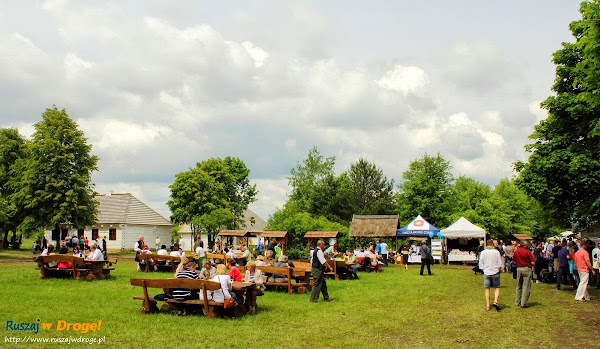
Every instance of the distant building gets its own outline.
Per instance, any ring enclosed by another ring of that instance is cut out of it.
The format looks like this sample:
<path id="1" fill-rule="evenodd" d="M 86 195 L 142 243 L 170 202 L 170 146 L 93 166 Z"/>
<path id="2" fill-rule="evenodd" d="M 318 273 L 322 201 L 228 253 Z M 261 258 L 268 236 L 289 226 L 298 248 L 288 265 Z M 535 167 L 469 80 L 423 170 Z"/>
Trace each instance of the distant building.
<path id="1" fill-rule="evenodd" d="M 107 249 L 132 249 L 140 236 L 144 236 L 145 241 L 151 249 L 155 249 L 155 240 L 158 235 L 162 244 L 171 245 L 171 232 L 173 225 L 165 218 L 128 192 L 123 194 L 98 195 L 94 198 L 99 203 L 97 217 L 97 223 L 91 226 L 81 227 L 75 227 L 70 224 L 61 225 L 60 238 L 62 242 L 68 233 L 72 237 L 74 233 L 79 237 L 84 236 L 88 237 L 90 243 L 98 237 L 100 242 L 104 236 L 107 236 Z M 57 240 L 58 231 L 46 230 L 45 235 L 49 242 L 53 243 Z"/>
<path id="2" fill-rule="evenodd" d="M 244 215 L 243 222 L 238 229 L 248 230 L 251 234 L 259 238 L 267 225 L 267 222 L 251 210 L 248 209 L 244 211 Z M 190 225 L 182 225 L 179 231 L 180 236 L 185 242 L 185 249 L 189 251 L 193 249 L 195 241 L 192 241 L 192 233 Z M 208 236 L 206 233 L 202 233 L 201 239 L 203 240 L 205 249 L 208 247 Z M 257 238 L 251 237 L 249 240 L 249 244 L 254 245 L 258 242 Z M 254 220 L 254 223 L 251 221 Z"/>

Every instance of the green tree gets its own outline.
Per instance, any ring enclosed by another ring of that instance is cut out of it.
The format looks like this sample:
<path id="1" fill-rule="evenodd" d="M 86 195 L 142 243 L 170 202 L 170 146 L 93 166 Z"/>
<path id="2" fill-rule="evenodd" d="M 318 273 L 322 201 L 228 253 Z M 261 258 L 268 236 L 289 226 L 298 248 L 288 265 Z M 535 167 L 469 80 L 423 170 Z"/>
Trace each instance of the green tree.
<path id="1" fill-rule="evenodd" d="M 249 203 L 253 202 L 257 193 L 256 186 L 249 183 L 249 171 L 241 159 L 228 157 L 224 159 L 214 158 L 198 163 L 196 167 L 177 174 L 174 183 L 170 186 L 171 194 L 170 199 L 167 203 L 172 213 L 171 220 L 179 224 L 190 224 L 192 232 L 192 237 L 195 241 L 198 231 L 204 229 L 209 235 L 209 246 L 213 246 L 216 229 L 225 228 L 235 229 L 243 220 L 243 211 L 247 208 Z"/>
<path id="2" fill-rule="evenodd" d="M 68 223 L 75 227 L 81 227 L 93 224 L 96 220 L 97 203 L 94 199 L 96 193 L 91 178 L 91 173 L 97 169 L 98 157 L 91 154 L 92 146 L 88 144 L 83 132 L 78 129 L 78 125 L 69 117 L 64 109 L 60 110 L 56 106 L 47 109 L 42 115 L 42 120 L 34 125 L 35 129 L 27 157 L 17 160 L 17 170 L 22 174 L 19 188 L 11 197 L 18 210 L 25 212 L 26 217 L 21 225 L 24 230 L 36 230 L 51 227 L 57 232 L 60 224 Z M 60 242 L 60 234 L 58 234 L 57 246 Z"/>
<path id="3" fill-rule="evenodd" d="M 26 155 L 26 140 L 20 135 L 16 129 L 10 128 L 0 129 L 0 231 L 4 232 L 3 238 L 5 245 L 8 241 L 8 234 L 11 230 L 16 235 L 16 230 L 23 219 L 22 211 L 16 210 L 16 205 L 10 203 L 10 197 L 16 192 L 18 183 L 20 182 L 20 171 L 15 171 L 17 160 L 24 158 Z"/>
<path id="4" fill-rule="evenodd" d="M 407 223 L 419 214 L 420 214 L 433 225 L 440 227 L 448 226 L 451 222 L 451 218 L 448 212 L 452 212 L 451 207 L 453 177 L 450 172 L 451 164 L 438 154 L 435 156 L 430 156 L 426 154 L 422 158 L 412 161 L 409 166 L 409 169 L 403 173 L 403 182 L 397 186 L 399 190 L 397 197 L 397 210 L 401 221 Z"/>
<path id="5" fill-rule="evenodd" d="M 347 237 L 349 231 L 348 227 L 339 223 L 329 221 L 324 217 L 315 217 L 306 212 L 294 212 L 291 209 L 287 210 L 283 209 L 276 212 L 269 219 L 267 229 L 272 230 L 283 230 L 288 232 L 288 248 L 301 249 L 305 248 L 307 241 L 303 238 L 307 231 L 339 231 L 342 238 Z M 342 246 L 345 248 L 349 246 Z"/>
<path id="6" fill-rule="evenodd" d="M 527 162 L 516 162 L 515 168 L 519 174 L 518 185 L 531 196 L 539 201 L 544 209 L 554 213 L 553 216 L 565 226 L 575 226 L 580 229 L 588 229 L 600 221 L 600 117 L 598 113 L 600 106 L 600 0 L 582 2 L 580 9 L 582 19 L 571 22 L 570 29 L 575 39 L 575 43 L 563 43 L 562 48 L 554 53 L 553 61 L 556 66 L 556 77 L 552 90 L 557 94 L 548 98 L 540 105 L 548 111 L 548 117 L 538 123 L 529 138 L 535 142 L 526 146 L 526 150 L 531 153 Z"/>
<path id="7" fill-rule="evenodd" d="M 300 211 L 308 211 L 311 205 L 310 203 L 311 199 L 314 195 L 316 185 L 324 180 L 329 176 L 334 176 L 333 168 L 335 163 L 335 157 L 324 158 L 319 152 L 316 146 L 309 150 L 307 158 L 302 163 L 298 163 L 295 168 L 291 169 L 291 174 L 288 178 L 292 191 L 288 199 L 296 202 Z"/>
<path id="8" fill-rule="evenodd" d="M 339 176 L 335 176 L 334 174 L 330 174 L 318 180 L 314 185 L 307 199 L 308 208 L 305 210 L 314 216 L 322 216 L 331 221 L 347 224 L 350 222 L 352 215 L 352 195 L 350 189 L 350 180 L 345 172 Z"/>
<path id="9" fill-rule="evenodd" d="M 452 222 L 463 216 L 472 222 L 478 221 L 476 210 L 482 202 L 491 196 L 492 190 L 489 185 L 477 181 L 471 178 L 463 176 L 459 176 L 455 181 L 452 190 Z"/>
<path id="10" fill-rule="evenodd" d="M 351 165 L 347 173 L 351 198 L 352 213 L 361 215 L 370 214 L 388 214 L 394 211 L 394 198 L 393 193 L 394 183 L 393 179 L 388 181 L 382 170 L 377 168 L 375 164 L 370 163 L 361 157 L 357 162 Z"/>

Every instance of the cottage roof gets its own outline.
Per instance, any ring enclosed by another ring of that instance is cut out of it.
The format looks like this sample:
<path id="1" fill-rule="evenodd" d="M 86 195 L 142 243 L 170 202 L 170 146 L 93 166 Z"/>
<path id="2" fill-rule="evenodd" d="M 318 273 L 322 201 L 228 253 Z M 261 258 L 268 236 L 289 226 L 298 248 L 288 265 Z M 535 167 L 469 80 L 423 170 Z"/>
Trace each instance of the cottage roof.
<path id="1" fill-rule="evenodd" d="M 140 225 L 169 226 L 173 225 L 169 221 L 154 210 L 129 193 L 121 193 L 123 194 L 98 195 L 94 198 L 99 204 L 96 218 L 98 224 L 125 224 Z"/>

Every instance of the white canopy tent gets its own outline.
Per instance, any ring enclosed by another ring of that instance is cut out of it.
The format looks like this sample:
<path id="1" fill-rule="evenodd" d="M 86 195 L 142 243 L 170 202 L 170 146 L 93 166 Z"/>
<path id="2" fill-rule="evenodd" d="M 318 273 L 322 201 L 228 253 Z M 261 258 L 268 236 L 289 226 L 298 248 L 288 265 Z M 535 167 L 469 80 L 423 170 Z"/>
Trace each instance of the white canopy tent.
<path id="1" fill-rule="evenodd" d="M 469 221 L 465 217 L 460 217 L 458 220 L 447 228 L 441 230 L 443 236 L 448 239 L 469 238 L 481 238 L 485 240 L 486 236 L 485 229 L 479 227 Z"/>
<path id="2" fill-rule="evenodd" d="M 445 229 L 441 230 L 442 235 L 446 240 L 446 246 L 448 246 L 448 239 L 458 239 L 462 238 L 467 239 L 483 239 L 485 245 L 486 235 L 485 229 L 479 227 L 469 221 L 465 217 L 460 217 L 457 221 Z M 456 252 L 457 254 L 452 253 L 446 248 L 448 255 L 448 263 L 452 262 L 459 262 L 476 261 L 477 258 L 476 254 L 470 253 Z"/>

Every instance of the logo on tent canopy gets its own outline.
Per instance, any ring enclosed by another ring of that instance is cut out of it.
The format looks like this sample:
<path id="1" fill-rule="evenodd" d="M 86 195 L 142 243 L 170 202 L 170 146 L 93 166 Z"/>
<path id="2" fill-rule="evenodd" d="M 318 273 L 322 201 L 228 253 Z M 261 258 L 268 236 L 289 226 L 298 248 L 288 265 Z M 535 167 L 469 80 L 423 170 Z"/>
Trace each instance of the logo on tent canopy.
<path id="1" fill-rule="evenodd" d="M 413 224 L 414 224 L 415 227 L 419 227 L 424 225 L 424 221 L 422 220 L 415 220 Z"/>

